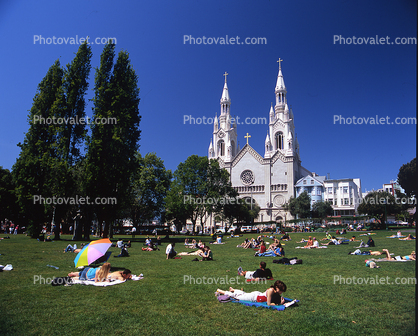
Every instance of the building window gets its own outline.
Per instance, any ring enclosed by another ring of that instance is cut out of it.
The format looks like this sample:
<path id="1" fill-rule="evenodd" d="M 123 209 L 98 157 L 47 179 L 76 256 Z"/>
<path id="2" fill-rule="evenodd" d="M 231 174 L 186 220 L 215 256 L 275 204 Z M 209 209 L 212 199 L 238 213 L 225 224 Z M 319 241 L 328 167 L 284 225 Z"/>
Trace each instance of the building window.
<path id="1" fill-rule="evenodd" d="M 341 205 L 345 204 L 343 203 L 343 199 L 340 199 L 340 205 Z"/>
<path id="2" fill-rule="evenodd" d="M 344 205 L 349 205 L 349 199 L 348 198 L 344 198 Z"/>
<path id="3" fill-rule="evenodd" d="M 312 188 L 311 192 L 311 196 L 312 194 L 314 197 L 315 193 L 315 188 Z"/>
<path id="4" fill-rule="evenodd" d="M 348 193 L 348 187 L 346 186 L 343 187 L 343 192 L 344 194 Z"/>
<path id="5" fill-rule="evenodd" d="M 317 195 L 320 196 L 321 194 L 321 190 L 318 186 L 317 191 Z"/>
<path id="6" fill-rule="evenodd" d="M 303 184 L 306 184 L 306 180 L 305 181 L 304 179 Z"/>
<path id="7" fill-rule="evenodd" d="M 246 170 L 241 173 L 241 182 L 246 185 L 250 185 L 254 183 L 254 175 L 252 171 L 250 170 Z"/>
<path id="8" fill-rule="evenodd" d="M 218 156 L 224 156 L 225 154 L 225 144 L 223 140 L 222 140 L 218 142 Z"/>
<path id="9" fill-rule="evenodd" d="M 328 202 L 331 204 L 329 205 L 333 205 L 333 199 L 328 199 Z"/>
<path id="10" fill-rule="evenodd" d="M 311 180 L 311 184 L 314 184 L 314 180 Z"/>
<path id="11" fill-rule="evenodd" d="M 275 139 L 275 143 L 276 149 L 281 149 L 285 148 L 283 146 L 283 134 L 282 132 L 278 132 L 277 134 L 276 132 Z"/>
<path id="12" fill-rule="evenodd" d="M 332 194 L 332 190 L 333 188 L 332 187 L 328 187 L 328 194 Z"/>
<path id="13" fill-rule="evenodd" d="M 350 198 L 350 205 L 353 205 L 353 198 Z"/>

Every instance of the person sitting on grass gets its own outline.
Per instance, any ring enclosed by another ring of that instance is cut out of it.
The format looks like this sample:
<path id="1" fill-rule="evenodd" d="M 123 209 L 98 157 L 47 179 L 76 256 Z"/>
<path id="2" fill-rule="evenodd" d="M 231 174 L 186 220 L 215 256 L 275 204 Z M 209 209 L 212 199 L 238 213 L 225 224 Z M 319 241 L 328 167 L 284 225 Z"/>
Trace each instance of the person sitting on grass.
<path id="1" fill-rule="evenodd" d="M 311 248 L 309 247 L 313 246 L 313 241 L 311 236 L 309 236 L 307 243 L 305 246 L 305 248 Z"/>
<path id="2" fill-rule="evenodd" d="M 186 246 L 185 246 L 186 248 L 197 249 L 198 247 L 197 241 L 194 239 L 193 239 L 191 244 L 189 244 Z"/>
<path id="3" fill-rule="evenodd" d="M 326 232 L 326 236 L 320 240 L 331 240 L 332 238 L 331 234 L 328 232 Z"/>
<path id="4" fill-rule="evenodd" d="M 173 243 L 169 244 L 166 249 L 166 259 L 174 259 L 174 258 L 176 255 L 177 254 L 175 250 L 174 251 L 175 243 L 174 241 Z"/>
<path id="5" fill-rule="evenodd" d="M 205 246 L 202 255 L 201 253 L 202 259 L 201 261 L 211 261 L 213 260 L 213 256 L 212 252 L 209 247 L 210 246 Z"/>
<path id="6" fill-rule="evenodd" d="M 281 240 L 288 241 L 292 240 L 291 239 L 288 233 L 286 233 L 279 239 Z"/>
<path id="7" fill-rule="evenodd" d="M 261 302 L 266 302 L 268 306 L 277 305 L 281 305 L 285 303 L 285 299 L 280 295 L 287 291 L 287 286 L 280 280 L 276 280 L 273 285 L 264 292 L 255 291 L 250 293 L 247 293 L 242 290 L 235 289 L 230 287 L 228 291 L 217 289 L 215 295 L 227 295 L 240 301 Z"/>
<path id="8" fill-rule="evenodd" d="M 355 239 L 357 237 L 353 236 L 350 238 L 350 241 L 359 241 Z"/>
<path id="9" fill-rule="evenodd" d="M 149 245 L 150 246 L 144 247 L 142 247 L 142 251 L 152 251 L 159 250 L 159 248 L 151 241 Z"/>
<path id="10" fill-rule="evenodd" d="M 313 237 L 313 245 L 309 248 L 317 248 L 321 247 L 319 245 L 318 239 L 317 241 L 315 237 Z"/>
<path id="11" fill-rule="evenodd" d="M 260 268 L 255 271 L 244 271 L 240 266 L 238 269 L 238 274 L 239 276 L 243 276 L 248 280 L 253 280 L 257 281 L 261 279 L 269 279 L 273 278 L 271 270 L 268 268 L 266 268 L 266 262 L 262 261 L 261 263 L 260 261 Z"/>
<path id="12" fill-rule="evenodd" d="M 265 242 L 263 241 L 261 241 L 260 246 L 258 252 L 255 253 L 262 254 L 267 251 L 266 250 Z"/>
<path id="13" fill-rule="evenodd" d="M 279 240 L 275 239 L 274 238 L 274 242 L 271 244 L 270 245 L 268 249 L 266 250 L 269 251 L 273 251 L 280 245 L 281 247 L 281 244 Z"/>
<path id="14" fill-rule="evenodd" d="M 408 236 L 404 238 L 399 238 L 399 240 L 412 240 L 416 239 L 416 237 L 410 234 L 408 234 Z"/>
<path id="15" fill-rule="evenodd" d="M 277 246 L 277 247 L 275 250 L 271 251 L 267 251 L 263 253 L 256 252 L 255 255 L 256 256 L 265 257 L 269 257 L 284 256 L 284 250 L 282 246 L 280 245 L 281 246 Z"/>
<path id="16" fill-rule="evenodd" d="M 110 263 L 106 262 L 101 266 L 96 268 L 88 267 L 84 268 L 82 271 L 78 272 L 70 272 L 67 277 L 72 277 L 77 278 L 80 280 L 93 280 L 93 278 L 95 282 L 99 282 L 108 281 L 108 277 L 110 270 Z"/>
<path id="17" fill-rule="evenodd" d="M 365 247 L 375 247 L 375 245 L 374 241 L 370 235 L 369 238 L 367 242 Z"/>

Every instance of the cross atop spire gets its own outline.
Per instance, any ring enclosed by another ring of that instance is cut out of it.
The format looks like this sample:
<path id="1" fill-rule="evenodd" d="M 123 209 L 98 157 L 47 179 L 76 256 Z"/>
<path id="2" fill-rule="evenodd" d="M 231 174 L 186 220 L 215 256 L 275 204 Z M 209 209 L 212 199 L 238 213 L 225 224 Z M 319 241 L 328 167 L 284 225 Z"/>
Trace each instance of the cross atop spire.
<path id="1" fill-rule="evenodd" d="M 251 136 L 250 134 L 249 136 L 248 132 L 246 136 L 243 137 L 246 138 L 247 142 L 248 145 L 248 141 Z"/>
<path id="2" fill-rule="evenodd" d="M 227 77 L 228 73 L 226 72 L 222 75 L 225 76 L 225 84 L 227 81 Z"/>
<path id="3" fill-rule="evenodd" d="M 278 61 L 277 61 L 279 64 L 279 69 L 281 69 L 281 62 L 283 61 L 280 57 Z"/>

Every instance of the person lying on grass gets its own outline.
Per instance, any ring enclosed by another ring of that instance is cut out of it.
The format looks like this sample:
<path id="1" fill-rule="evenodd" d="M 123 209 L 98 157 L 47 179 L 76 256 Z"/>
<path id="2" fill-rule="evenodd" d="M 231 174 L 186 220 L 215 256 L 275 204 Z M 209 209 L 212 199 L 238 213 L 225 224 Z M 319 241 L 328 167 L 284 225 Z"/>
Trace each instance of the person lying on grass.
<path id="1" fill-rule="evenodd" d="M 257 281 L 261 279 L 269 279 L 273 278 L 271 270 L 268 268 L 266 268 L 266 262 L 262 261 L 262 263 L 261 261 L 259 267 L 260 268 L 255 271 L 244 271 L 240 266 L 238 269 L 238 274 L 239 276 L 243 276 L 247 279 L 249 279 Z"/>
<path id="2" fill-rule="evenodd" d="M 412 240 L 416 239 L 416 237 L 411 235 L 412 234 L 408 234 L 408 236 L 404 238 L 399 238 L 399 240 Z"/>
<path id="3" fill-rule="evenodd" d="M 110 263 L 106 262 L 101 266 L 96 268 L 88 267 L 84 268 L 82 271 L 78 272 L 70 272 L 67 277 L 72 277 L 77 278 L 80 280 L 93 280 L 93 278 L 95 282 L 109 281 L 108 277 L 110 270 Z"/>
<path id="4" fill-rule="evenodd" d="M 395 234 L 389 237 L 390 238 L 401 238 L 402 236 L 402 235 L 401 231 L 397 231 L 397 232 L 396 236 Z"/>
<path id="5" fill-rule="evenodd" d="M 125 269 L 122 271 L 117 271 L 110 273 L 108 279 L 111 280 L 117 280 L 124 281 L 128 279 L 131 279 L 132 277 L 131 271 L 129 269 Z"/>
<path id="6" fill-rule="evenodd" d="M 321 243 L 321 245 L 326 245 L 324 246 L 331 245 L 339 245 L 340 243 L 341 242 L 334 237 L 332 237 L 328 243 Z"/>
<path id="7" fill-rule="evenodd" d="M 287 287 L 281 280 L 276 280 L 273 285 L 264 292 L 255 291 L 253 292 L 247 293 L 242 290 L 235 289 L 230 286 L 228 292 L 217 288 L 216 295 L 227 295 L 240 301 L 265 302 L 269 305 L 280 305 L 284 304 L 285 300 L 281 295 L 282 293 L 286 292 Z"/>
<path id="8" fill-rule="evenodd" d="M 416 260 L 416 256 L 415 251 L 412 251 L 410 255 L 404 256 L 400 258 L 403 260 Z M 382 258 L 385 260 L 396 260 L 396 257 L 394 258 L 391 256 L 388 250 L 389 249 L 383 249 L 382 251 L 386 254 L 386 258 Z"/>

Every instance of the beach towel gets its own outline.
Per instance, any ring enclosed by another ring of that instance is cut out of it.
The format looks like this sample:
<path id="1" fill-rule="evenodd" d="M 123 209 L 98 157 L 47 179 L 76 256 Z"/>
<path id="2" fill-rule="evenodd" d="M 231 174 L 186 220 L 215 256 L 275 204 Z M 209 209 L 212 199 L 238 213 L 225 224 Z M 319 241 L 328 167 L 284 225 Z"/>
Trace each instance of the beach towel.
<path id="1" fill-rule="evenodd" d="M 76 281 L 73 277 L 72 282 L 72 284 L 77 284 L 90 285 L 103 287 L 115 285 L 120 284 L 126 282 L 126 280 L 115 280 L 108 282 L 95 282 L 94 279 L 90 280 L 81 280 L 77 279 Z M 140 275 L 141 276 L 132 275 L 132 276 L 131 280 L 135 281 L 143 279 L 144 277 Z"/>
<path id="2" fill-rule="evenodd" d="M 122 281 L 120 280 L 116 280 L 109 282 L 96 282 L 93 280 L 77 280 L 73 279 L 72 282 L 72 284 L 77 284 L 90 285 L 103 287 L 120 284 L 125 282 L 127 280 Z"/>
<path id="3" fill-rule="evenodd" d="M 240 303 L 246 306 L 251 306 L 267 308 L 275 310 L 282 311 L 286 309 L 288 307 L 300 301 L 298 300 L 294 300 L 287 298 L 285 298 L 286 301 L 284 305 L 280 305 L 270 306 L 265 302 L 261 302 L 241 301 L 233 299 L 232 298 L 231 302 L 235 302 Z"/>

